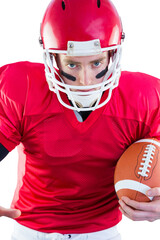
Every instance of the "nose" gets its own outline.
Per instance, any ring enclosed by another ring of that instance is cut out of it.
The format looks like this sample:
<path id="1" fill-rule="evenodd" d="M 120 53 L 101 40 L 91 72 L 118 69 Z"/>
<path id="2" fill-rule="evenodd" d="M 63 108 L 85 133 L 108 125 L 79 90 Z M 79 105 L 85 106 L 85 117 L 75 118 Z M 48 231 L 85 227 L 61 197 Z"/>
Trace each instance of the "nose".
<path id="1" fill-rule="evenodd" d="M 79 78 L 80 76 L 80 84 L 83 86 L 87 86 L 91 85 L 92 81 L 92 76 L 90 70 L 87 68 L 85 68 L 81 70 L 80 74 Z"/>

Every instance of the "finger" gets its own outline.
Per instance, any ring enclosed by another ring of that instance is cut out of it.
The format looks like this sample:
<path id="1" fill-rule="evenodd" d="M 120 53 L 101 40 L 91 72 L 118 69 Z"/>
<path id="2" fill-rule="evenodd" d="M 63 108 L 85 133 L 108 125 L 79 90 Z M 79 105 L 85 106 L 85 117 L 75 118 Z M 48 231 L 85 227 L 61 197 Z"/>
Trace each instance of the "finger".
<path id="1" fill-rule="evenodd" d="M 152 221 L 159 219 L 158 218 L 157 214 L 153 212 L 149 212 L 136 210 L 127 205 L 122 201 L 120 201 L 119 200 L 120 206 L 119 210 L 128 218 L 134 221 L 141 221 L 145 220 Z"/>
<path id="2" fill-rule="evenodd" d="M 143 211 L 153 212 L 155 209 L 155 205 L 154 201 L 152 202 L 139 202 L 132 200 L 127 197 L 122 197 L 122 201 L 127 205 L 135 209 Z"/>
<path id="3" fill-rule="evenodd" d="M 152 216 L 150 215 L 151 214 L 146 212 L 145 215 L 141 215 L 141 211 L 139 216 L 138 214 L 137 216 L 137 213 L 130 215 L 124 211 L 120 206 L 119 209 L 123 215 L 130 219 L 134 221 L 144 221 L 146 220 L 152 222 L 160 218 L 158 217 L 155 215 L 155 217 L 152 213 Z"/>
<path id="4" fill-rule="evenodd" d="M 123 215 L 132 220 L 133 220 L 120 206 L 119 209 Z"/>
<path id="5" fill-rule="evenodd" d="M 13 219 L 19 217 L 21 215 L 21 211 L 17 209 L 8 209 L 1 207 L 0 208 L 0 216 L 5 216 Z"/>

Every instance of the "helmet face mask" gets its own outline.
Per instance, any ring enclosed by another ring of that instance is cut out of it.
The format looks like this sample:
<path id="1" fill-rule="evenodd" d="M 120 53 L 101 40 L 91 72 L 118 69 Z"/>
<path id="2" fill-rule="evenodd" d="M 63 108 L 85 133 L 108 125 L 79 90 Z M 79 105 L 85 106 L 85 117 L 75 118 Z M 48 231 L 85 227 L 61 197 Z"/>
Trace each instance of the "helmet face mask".
<path id="1" fill-rule="evenodd" d="M 44 58 L 46 77 L 50 90 L 55 92 L 61 104 L 70 109 L 78 111 L 87 111 L 94 110 L 103 106 L 110 100 L 112 91 L 118 84 L 120 74 L 121 44 L 123 36 L 121 21 L 116 10 L 111 2 L 107 0 L 95 1 L 97 0 L 68 0 L 64 1 L 58 0 L 54 0 L 50 4 L 45 14 L 41 27 L 41 35 L 44 51 Z M 88 86 L 77 86 L 66 84 L 53 63 L 56 63 L 55 55 L 60 53 L 65 54 L 68 56 L 91 56 L 100 54 L 106 51 L 114 53 L 110 58 L 110 63 L 107 71 L 103 79 L 103 82 Z M 62 13 L 62 17 L 58 23 L 58 20 L 54 22 L 58 13 L 58 9 Z M 72 104 L 67 101 L 64 101 L 62 95 L 65 93 Z M 65 22 L 66 28 L 61 30 L 61 34 L 59 34 L 60 28 Z M 106 98 L 102 100 L 102 96 L 105 91 L 107 91 Z M 91 12 L 88 7 L 92 5 L 94 5 Z M 70 30 L 77 25 L 75 32 Z M 101 30 L 97 30 L 96 25 Z M 64 3 L 60 6 L 60 2 Z M 84 18 L 80 18 L 82 14 Z M 64 5 L 65 3 L 65 8 L 63 11 Z M 75 21 L 72 20 L 74 16 Z M 79 31 L 77 34 L 77 27 Z"/>

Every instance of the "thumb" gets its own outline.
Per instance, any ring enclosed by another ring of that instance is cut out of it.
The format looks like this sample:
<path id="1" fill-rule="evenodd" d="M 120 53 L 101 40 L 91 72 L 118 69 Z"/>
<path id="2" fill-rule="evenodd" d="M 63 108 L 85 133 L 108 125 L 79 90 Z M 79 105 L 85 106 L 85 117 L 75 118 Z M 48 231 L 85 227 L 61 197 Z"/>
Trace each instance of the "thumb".
<path id="1" fill-rule="evenodd" d="M 154 187 L 156 188 L 151 188 L 151 189 L 147 191 L 147 195 L 153 197 L 160 197 L 160 187 Z"/>
<path id="2" fill-rule="evenodd" d="M 21 211 L 17 209 L 9 209 L 1 207 L 0 208 L 0 216 L 5 216 L 10 218 L 14 218 L 12 219 L 17 218 L 21 215 Z"/>

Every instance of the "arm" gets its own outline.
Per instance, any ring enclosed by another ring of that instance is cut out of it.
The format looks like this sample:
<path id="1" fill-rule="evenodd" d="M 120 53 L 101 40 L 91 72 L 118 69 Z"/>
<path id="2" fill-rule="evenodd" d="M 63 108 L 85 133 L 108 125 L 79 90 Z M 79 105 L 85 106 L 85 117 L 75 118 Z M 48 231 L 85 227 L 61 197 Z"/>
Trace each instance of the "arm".
<path id="1" fill-rule="evenodd" d="M 11 151 L 17 146 L 18 146 L 21 140 L 21 122 L 23 117 L 25 106 L 26 101 L 27 103 L 28 81 L 29 81 L 28 74 L 28 65 L 24 63 L 19 62 L 19 63 L 5 65 L 0 68 L 0 161 Z M 0 206 L 0 216 L 4 216 L 12 218 L 16 218 L 20 216 L 21 212 L 16 209 L 6 209 Z M 5 184 L 4 182 L 0 184 Z"/>
<path id="2" fill-rule="evenodd" d="M 140 107 L 141 104 L 141 109 L 139 109 L 139 114 L 141 114 L 140 118 L 148 127 L 148 131 L 146 135 L 140 138 L 155 138 L 160 140 L 160 80 L 148 75 L 139 74 L 138 81 L 142 83 L 136 90 L 141 93 L 138 103 Z M 119 200 L 120 208 L 121 212 L 127 217 L 135 221 L 143 221 L 141 220 L 154 221 L 160 218 L 160 182 L 159 185 L 154 188 L 150 189 L 146 194 L 154 199 L 150 202 L 140 202 L 134 201 L 124 196 Z M 136 96 L 134 96 L 135 100 L 136 102 Z M 142 80 L 141 78 L 142 75 Z"/>
<path id="3" fill-rule="evenodd" d="M 21 212 L 19 210 L 15 209 L 7 209 L 0 206 L 0 216 L 5 216 L 11 218 L 16 218 L 20 216 L 21 214 Z M 6 157 L 9 152 L 0 142 L 0 161 L 4 158 Z"/>

